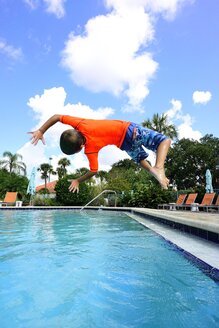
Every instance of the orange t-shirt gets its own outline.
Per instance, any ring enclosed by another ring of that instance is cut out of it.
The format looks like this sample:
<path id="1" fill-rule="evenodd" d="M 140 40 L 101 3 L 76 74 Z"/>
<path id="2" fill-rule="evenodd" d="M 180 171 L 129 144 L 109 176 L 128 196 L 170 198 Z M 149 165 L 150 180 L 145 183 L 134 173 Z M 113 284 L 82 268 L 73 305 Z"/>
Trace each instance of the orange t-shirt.
<path id="1" fill-rule="evenodd" d="M 71 125 L 75 129 L 79 131 L 84 135 L 86 139 L 85 148 L 85 153 L 89 161 L 90 171 L 94 172 L 98 171 L 98 153 L 100 149 L 108 145 L 114 145 L 120 148 L 122 144 L 126 134 L 127 129 L 130 124 L 130 122 L 123 121 L 119 120 L 101 120 L 87 119 L 65 115 L 61 115 L 60 120 L 62 123 Z"/>

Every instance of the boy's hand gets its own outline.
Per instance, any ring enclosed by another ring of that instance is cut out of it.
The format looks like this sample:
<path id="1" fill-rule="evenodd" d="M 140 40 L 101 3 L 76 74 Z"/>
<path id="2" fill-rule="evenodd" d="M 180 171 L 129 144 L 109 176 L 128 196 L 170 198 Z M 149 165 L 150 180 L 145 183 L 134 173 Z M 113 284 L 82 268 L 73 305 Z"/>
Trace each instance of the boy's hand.
<path id="1" fill-rule="evenodd" d="M 45 146 L 45 140 L 43 134 L 40 130 L 35 130 L 37 131 L 29 132 L 27 133 L 32 134 L 31 138 L 31 142 L 33 145 L 37 145 L 37 144 L 40 139 Z"/>
<path id="2" fill-rule="evenodd" d="M 78 194 L 79 190 L 79 182 L 76 178 L 75 180 L 72 180 L 71 185 L 69 187 L 69 191 L 74 193 L 76 191 Z"/>

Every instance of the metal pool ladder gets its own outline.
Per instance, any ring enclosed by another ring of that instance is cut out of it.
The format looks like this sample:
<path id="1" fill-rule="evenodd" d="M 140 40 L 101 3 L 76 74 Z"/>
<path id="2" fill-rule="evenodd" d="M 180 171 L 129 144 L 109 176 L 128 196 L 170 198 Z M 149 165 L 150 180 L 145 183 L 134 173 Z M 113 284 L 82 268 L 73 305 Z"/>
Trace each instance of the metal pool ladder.
<path id="1" fill-rule="evenodd" d="M 81 211 L 90 204 L 96 199 L 104 193 L 114 193 L 117 197 L 117 193 L 113 190 L 105 190 L 103 191 L 95 197 L 80 209 L 80 211 Z M 116 206 L 116 198 L 115 200 L 115 208 Z"/>

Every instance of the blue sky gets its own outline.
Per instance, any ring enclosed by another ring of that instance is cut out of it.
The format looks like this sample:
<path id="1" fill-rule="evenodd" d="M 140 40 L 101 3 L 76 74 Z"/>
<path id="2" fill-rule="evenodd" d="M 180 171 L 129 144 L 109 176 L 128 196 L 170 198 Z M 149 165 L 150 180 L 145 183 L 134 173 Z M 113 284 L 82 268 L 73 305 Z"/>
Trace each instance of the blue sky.
<path id="1" fill-rule="evenodd" d="M 219 76 L 218 72 L 219 62 L 219 0 L 64 0 L 0 0 L 0 81 L 1 89 L 0 106 L 1 110 L 0 155 L 6 150 L 21 153 L 29 168 L 46 161 L 51 155 L 54 167 L 59 158 L 63 157 L 58 147 L 59 133 L 67 127 L 58 125 L 45 135 L 47 143 L 46 148 L 41 145 L 34 147 L 29 144 L 29 138 L 26 132 L 37 128 L 50 116 L 57 113 L 94 118 L 123 119 L 139 123 L 157 113 L 167 113 L 169 120 L 177 126 L 180 138 L 184 137 L 198 139 L 206 134 L 212 134 L 219 138 L 218 124 L 219 120 Z M 109 147 L 100 153 L 100 168 L 107 169 L 114 162 L 127 156 L 119 150 Z M 87 165 L 86 159 L 81 153 L 72 158 L 72 169 Z"/>

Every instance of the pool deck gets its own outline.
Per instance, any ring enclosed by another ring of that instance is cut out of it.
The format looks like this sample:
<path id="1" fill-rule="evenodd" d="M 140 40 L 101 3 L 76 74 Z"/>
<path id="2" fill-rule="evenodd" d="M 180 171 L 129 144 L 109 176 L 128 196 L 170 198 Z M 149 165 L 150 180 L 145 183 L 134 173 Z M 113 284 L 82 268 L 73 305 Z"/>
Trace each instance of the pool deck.
<path id="1" fill-rule="evenodd" d="M 193 227 L 209 231 L 219 234 L 219 212 L 213 213 L 206 212 L 202 211 L 198 212 L 193 212 L 186 210 L 181 211 L 179 210 L 172 211 L 170 210 L 162 210 L 138 208 L 135 208 L 133 211 L 147 214 L 147 215 L 166 219 L 167 220 L 174 222 L 179 223 Z"/>
<path id="2" fill-rule="evenodd" d="M 159 209 L 121 207 L 99 207 L 89 206 L 85 209 L 92 210 L 96 210 L 117 211 L 126 212 L 134 219 L 146 227 L 154 231 L 166 240 L 175 245 L 183 252 L 190 255 L 208 265 L 214 274 L 215 269 L 216 270 L 217 280 L 219 280 L 219 212 L 211 213 L 202 211 L 198 212 L 193 212 L 186 210 L 175 210 L 175 211 Z M 82 208 L 77 206 L 42 207 L 37 206 L 31 207 L 12 207 L 9 206 L 5 207 L 0 207 L 0 210 L 79 210 Z"/>

